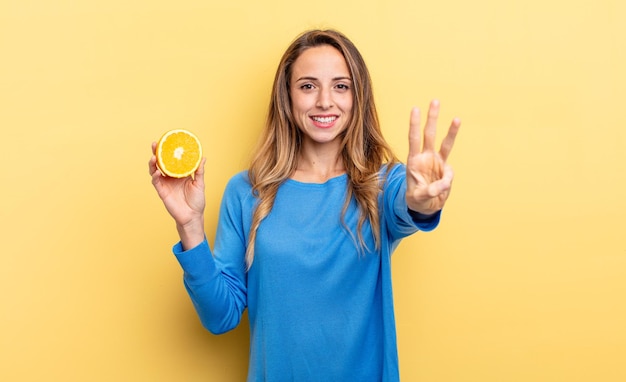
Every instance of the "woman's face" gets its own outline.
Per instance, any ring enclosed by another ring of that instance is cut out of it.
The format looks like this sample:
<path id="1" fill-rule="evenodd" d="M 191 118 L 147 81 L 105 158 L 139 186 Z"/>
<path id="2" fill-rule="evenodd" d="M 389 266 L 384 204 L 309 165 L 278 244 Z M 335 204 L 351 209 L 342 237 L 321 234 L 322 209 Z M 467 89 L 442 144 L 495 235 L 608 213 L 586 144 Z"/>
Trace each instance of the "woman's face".
<path id="1" fill-rule="evenodd" d="M 295 61 L 292 68 L 290 92 L 292 107 L 292 113 L 299 128 L 304 133 L 303 144 L 326 145 L 339 143 L 341 134 L 346 128 L 350 119 L 353 103 L 352 79 L 347 64 L 341 53 L 335 48 L 329 45 L 322 45 L 305 50 Z"/>

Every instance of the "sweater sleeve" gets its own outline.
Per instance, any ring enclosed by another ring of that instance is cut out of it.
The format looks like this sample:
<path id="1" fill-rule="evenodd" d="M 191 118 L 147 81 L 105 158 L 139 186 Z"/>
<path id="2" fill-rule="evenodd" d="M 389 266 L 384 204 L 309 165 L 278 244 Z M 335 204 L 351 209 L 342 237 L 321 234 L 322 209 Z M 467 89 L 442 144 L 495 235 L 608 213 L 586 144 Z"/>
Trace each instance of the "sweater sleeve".
<path id="1" fill-rule="evenodd" d="M 241 175 L 232 178 L 227 186 L 221 204 L 214 251 L 212 252 L 206 239 L 200 244 L 194 248 L 184 251 L 180 242 L 175 245 L 173 251 L 184 272 L 183 279 L 185 287 L 191 299 L 197 313 L 204 327 L 214 334 L 220 334 L 233 329 L 239 324 L 243 312 L 247 305 L 247 284 L 245 266 L 246 233 L 243 222 L 242 197 L 245 192 L 245 185 Z"/>
<path id="2" fill-rule="evenodd" d="M 388 171 L 383 192 L 383 216 L 386 221 L 386 225 L 388 233 L 393 241 L 401 239 L 418 231 L 430 231 L 436 228 L 440 221 L 441 211 L 429 216 L 425 216 L 409 210 L 406 200 L 406 167 L 402 164 L 398 164 L 387 170 Z"/>

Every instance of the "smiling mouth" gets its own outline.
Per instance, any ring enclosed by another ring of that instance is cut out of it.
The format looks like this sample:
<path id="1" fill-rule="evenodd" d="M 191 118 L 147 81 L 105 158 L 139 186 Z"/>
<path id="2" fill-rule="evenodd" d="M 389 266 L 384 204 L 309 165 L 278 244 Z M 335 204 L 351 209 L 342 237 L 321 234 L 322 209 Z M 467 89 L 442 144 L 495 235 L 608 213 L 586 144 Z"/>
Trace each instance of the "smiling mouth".
<path id="1" fill-rule="evenodd" d="M 336 116 L 326 116 L 322 117 L 312 116 L 311 119 L 316 122 L 322 124 L 330 124 L 337 120 L 338 117 Z"/>

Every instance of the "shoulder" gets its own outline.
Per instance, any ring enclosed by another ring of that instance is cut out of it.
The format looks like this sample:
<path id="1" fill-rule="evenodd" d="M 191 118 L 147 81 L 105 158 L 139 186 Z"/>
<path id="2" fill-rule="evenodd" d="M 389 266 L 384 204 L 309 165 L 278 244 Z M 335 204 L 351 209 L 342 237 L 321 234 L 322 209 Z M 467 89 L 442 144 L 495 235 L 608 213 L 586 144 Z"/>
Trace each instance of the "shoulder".
<path id="1" fill-rule="evenodd" d="M 251 209 L 255 204 L 256 199 L 254 198 L 251 186 L 247 175 L 247 171 L 243 171 L 232 176 L 227 183 L 223 195 L 221 203 L 222 209 L 230 214 L 238 214 L 245 210 Z"/>
<path id="2" fill-rule="evenodd" d="M 247 199 L 252 198 L 253 194 L 252 191 L 252 187 L 249 180 L 247 171 L 241 171 L 230 178 L 226 185 L 224 192 L 224 197 L 230 199 L 246 200 Z"/>
<path id="3" fill-rule="evenodd" d="M 249 179 L 247 169 L 236 174 L 231 177 L 227 184 L 227 188 L 240 189 L 251 189 L 251 185 Z"/>

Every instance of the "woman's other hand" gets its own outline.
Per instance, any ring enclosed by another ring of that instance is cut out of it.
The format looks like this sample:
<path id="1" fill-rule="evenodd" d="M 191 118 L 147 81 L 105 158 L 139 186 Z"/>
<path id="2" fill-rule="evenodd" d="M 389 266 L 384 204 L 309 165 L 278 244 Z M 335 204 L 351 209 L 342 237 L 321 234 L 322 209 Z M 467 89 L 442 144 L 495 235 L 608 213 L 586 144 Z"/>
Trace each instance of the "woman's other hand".
<path id="1" fill-rule="evenodd" d="M 433 100 L 430 105 L 422 139 L 422 134 L 420 130 L 420 112 L 419 108 L 413 108 L 411 112 L 409 134 L 409 153 L 407 163 L 407 173 L 406 177 L 407 185 L 407 191 L 406 198 L 409 209 L 427 215 L 432 214 L 442 209 L 449 195 L 454 174 L 451 166 L 446 162 L 451 151 L 460 126 L 460 120 L 456 117 L 452 122 L 438 152 L 435 149 L 436 126 L 439 113 L 439 104 L 438 100 Z"/>

